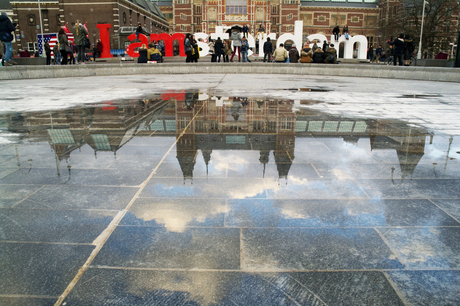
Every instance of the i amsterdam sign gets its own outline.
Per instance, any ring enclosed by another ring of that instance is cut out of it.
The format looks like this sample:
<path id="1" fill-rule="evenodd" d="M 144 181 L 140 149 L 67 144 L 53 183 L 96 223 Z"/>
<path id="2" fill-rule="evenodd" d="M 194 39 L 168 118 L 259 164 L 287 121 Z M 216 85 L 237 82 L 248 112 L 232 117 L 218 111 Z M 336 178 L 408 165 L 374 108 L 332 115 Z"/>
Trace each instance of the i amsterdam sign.
<path id="1" fill-rule="evenodd" d="M 176 33 L 172 35 L 165 33 L 159 34 L 150 34 L 150 39 L 146 36 L 142 34 L 139 35 L 140 42 L 133 43 L 127 46 L 126 52 L 129 56 L 135 58 L 139 57 L 139 53 L 135 50 L 144 44 L 148 45 L 149 42 L 163 40 L 165 44 L 165 57 L 173 57 L 173 43 L 176 39 L 179 43 L 179 55 L 185 57 L 184 43 L 185 35 L 181 33 Z M 328 40 L 324 34 L 313 34 L 306 37 L 310 41 L 317 40 L 321 42 L 325 41 L 335 44 L 337 51 L 340 43 L 344 42 L 344 54 L 343 58 L 348 59 L 353 59 L 354 44 L 357 51 L 357 59 L 366 59 L 367 55 L 367 39 L 364 35 L 351 36 L 347 41 L 344 35 L 340 36 L 339 41 L 335 40 L 332 34 Z M 298 47 L 302 46 L 303 28 L 303 21 L 295 21 L 294 34 L 286 33 L 277 38 L 276 33 L 264 34 L 260 33 L 257 37 L 261 47 L 269 36 L 271 40 L 276 40 L 276 47 L 289 40 L 293 41 Z M 199 32 L 194 34 L 200 48 L 200 58 L 209 54 L 209 49 L 207 43 L 209 37 L 214 40 L 218 38 L 225 39 L 229 39 L 229 34 L 224 32 L 223 26 L 217 26 L 214 33 L 208 34 Z M 110 24 L 98 24 L 101 40 L 104 46 L 110 46 L 109 32 Z M 255 48 L 255 37 L 249 34 L 247 38 L 250 47 Z M 113 57 L 110 53 L 110 48 L 104 48 L 101 58 Z M 138 37 L 134 33 L 127 37 L 131 42 Z M 262 53 L 257 56 L 263 58 L 264 54 Z M 248 55 L 254 54 L 250 49 Z"/>

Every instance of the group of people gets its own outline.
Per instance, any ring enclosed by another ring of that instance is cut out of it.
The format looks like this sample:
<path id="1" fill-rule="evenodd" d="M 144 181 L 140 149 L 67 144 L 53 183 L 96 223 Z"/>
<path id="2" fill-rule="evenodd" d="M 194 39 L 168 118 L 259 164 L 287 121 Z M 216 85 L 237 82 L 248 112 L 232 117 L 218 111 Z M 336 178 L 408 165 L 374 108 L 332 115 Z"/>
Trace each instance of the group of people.
<path id="1" fill-rule="evenodd" d="M 150 61 L 153 62 L 159 63 L 163 62 L 163 59 L 164 45 L 160 42 L 153 41 L 148 44 L 148 49 L 145 44 L 142 44 L 141 48 L 139 48 L 139 52 L 138 63 L 146 63 Z"/>
<path id="2" fill-rule="evenodd" d="M 5 12 L 3 10 L 0 14 L 0 43 L 1 41 L 0 49 L 0 53 L 2 56 L 2 61 L 4 66 L 11 66 L 17 64 L 13 59 L 12 61 L 13 51 L 12 43 L 14 36 L 13 38 L 13 33 L 17 27 L 17 23 L 12 23 Z"/>
<path id="3" fill-rule="evenodd" d="M 305 42 L 303 48 L 299 51 L 296 45 L 292 44 L 288 52 L 283 43 L 273 52 L 273 46 L 269 37 L 263 46 L 264 54 L 264 62 L 271 61 L 273 55 L 273 62 L 282 63 L 288 62 L 293 63 L 330 63 L 337 64 L 337 51 L 334 46 L 334 44 L 328 44 L 325 40 L 321 49 L 316 42 L 314 42 L 313 47 L 310 47 L 310 41 Z"/>
<path id="4" fill-rule="evenodd" d="M 387 42 L 392 48 L 390 49 L 392 53 L 393 59 L 393 63 L 396 67 L 398 61 L 400 66 L 410 66 L 410 60 L 413 54 L 415 47 L 410 35 L 401 33 L 398 38 L 396 38 L 393 42 L 389 40 Z M 404 59 L 404 64 L 402 63 Z"/>

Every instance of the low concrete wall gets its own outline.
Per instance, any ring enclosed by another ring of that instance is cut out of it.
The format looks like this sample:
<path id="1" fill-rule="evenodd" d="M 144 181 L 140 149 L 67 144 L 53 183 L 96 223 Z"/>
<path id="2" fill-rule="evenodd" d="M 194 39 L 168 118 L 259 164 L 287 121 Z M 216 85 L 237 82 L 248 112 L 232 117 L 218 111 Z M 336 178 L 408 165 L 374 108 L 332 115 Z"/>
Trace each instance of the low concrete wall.
<path id="1" fill-rule="evenodd" d="M 320 64 L 288 64 L 266 63 L 208 63 L 188 63 L 138 64 L 132 63 L 75 65 L 61 66 L 17 66 L 1 67 L 0 72 L 0 80 L 76 77 L 120 75 L 157 74 L 279 74 L 302 75 L 319 75 L 397 79 L 451 82 L 460 82 L 460 69 L 452 68 L 388 66 L 382 65 L 348 64 L 344 65 Z"/>
<path id="2" fill-rule="evenodd" d="M 448 60 L 446 59 L 417 59 L 416 61 L 416 65 L 418 66 L 431 67 L 447 67 Z"/>
<path id="3" fill-rule="evenodd" d="M 14 58 L 12 59 L 18 63 L 18 65 L 46 65 L 46 58 L 42 57 L 21 57 L 19 58 Z"/>

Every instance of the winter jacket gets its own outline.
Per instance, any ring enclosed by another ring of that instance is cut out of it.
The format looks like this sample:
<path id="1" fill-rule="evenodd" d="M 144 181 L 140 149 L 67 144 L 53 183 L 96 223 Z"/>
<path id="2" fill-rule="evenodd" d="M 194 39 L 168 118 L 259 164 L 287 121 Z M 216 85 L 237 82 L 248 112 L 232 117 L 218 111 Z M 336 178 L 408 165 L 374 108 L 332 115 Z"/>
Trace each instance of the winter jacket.
<path id="1" fill-rule="evenodd" d="M 264 53 L 272 53 L 273 51 L 273 46 L 271 41 L 266 41 L 263 46 L 263 49 Z"/>
<path id="2" fill-rule="evenodd" d="M 72 30 L 74 36 L 75 44 L 75 45 L 80 46 L 83 44 L 82 39 L 88 35 L 88 34 L 87 30 L 80 24 L 81 25 L 78 25 L 79 34 L 77 36 L 77 26 L 75 26 Z"/>
<path id="3" fill-rule="evenodd" d="M 300 57 L 299 55 L 299 51 L 295 48 L 297 47 L 292 47 L 289 52 L 289 55 L 290 63 L 298 63 Z"/>
<path id="4" fill-rule="evenodd" d="M 313 62 L 316 63 L 324 63 L 325 55 L 325 54 L 321 48 L 317 48 L 313 55 Z"/>
<path id="5" fill-rule="evenodd" d="M 232 54 L 231 43 L 229 40 L 226 40 L 226 44 L 224 50 L 224 55 L 230 55 Z"/>
<path id="6" fill-rule="evenodd" d="M 231 33 L 231 39 L 233 42 L 233 46 L 238 47 L 242 46 L 241 45 L 241 34 L 239 32 L 235 31 Z"/>
<path id="7" fill-rule="evenodd" d="M 405 59 L 410 59 L 415 48 L 413 43 L 411 39 L 405 39 L 404 44 L 404 55 Z"/>
<path id="8" fill-rule="evenodd" d="M 184 41 L 184 48 L 185 50 L 183 51 L 187 52 L 191 52 L 192 50 L 192 46 L 191 42 L 189 38 L 186 38 Z"/>
<path id="9" fill-rule="evenodd" d="M 275 51 L 273 55 L 276 62 L 286 62 L 284 61 L 288 58 L 288 54 L 285 48 L 283 47 L 278 47 Z"/>
<path id="10" fill-rule="evenodd" d="M 147 63 L 148 59 L 147 61 L 147 54 L 148 50 L 146 49 L 139 49 L 139 52 L 138 63 Z"/>
<path id="11" fill-rule="evenodd" d="M 313 53 L 311 49 L 312 48 L 307 47 L 303 49 L 302 48 L 301 54 L 301 58 L 300 62 L 303 63 L 311 63 L 312 61 L 312 57 Z"/>
<path id="12" fill-rule="evenodd" d="M 222 40 L 218 40 L 220 39 L 216 40 L 214 45 L 215 53 L 216 55 L 223 54 L 224 52 L 224 48 Z"/>
<path id="13" fill-rule="evenodd" d="M 242 41 L 241 46 L 241 52 L 248 52 L 249 47 L 249 43 L 246 39 L 246 41 Z"/>
<path id="14" fill-rule="evenodd" d="M 404 55 L 404 39 L 400 38 L 396 38 L 393 42 L 387 42 L 391 45 L 393 45 L 393 56 L 400 56 Z"/>
<path id="15" fill-rule="evenodd" d="M 0 15 L 0 40 L 6 42 L 11 42 L 13 39 L 13 35 L 11 34 L 16 28 L 8 17 L 4 15 Z"/>
<path id="16" fill-rule="evenodd" d="M 336 64 L 337 62 L 337 50 L 333 47 L 329 47 L 326 51 L 325 61 L 326 59 L 327 63 L 332 63 Z M 329 55 L 332 55 L 334 58 L 332 62 L 330 61 L 328 61 Z"/>
<path id="17" fill-rule="evenodd" d="M 65 34 L 60 34 L 62 35 L 58 35 L 59 49 L 61 50 L 65 50 L 65 46 L 68 46 L 68 42 L 67 35 Z"/>
<path id="18" fill-rule="evenodd" d="M 156 60 L 158 61 L 158 57 L 161 59 L 162 54 L 159 50 L 159 49 L 152 47 L 153 48 L 149 48 L 147 52 L 147 58 L 149 61 Z M 155 56 L 157 59 L 152 59 L 152 55 L 154 54 L 158 54 L 158 56 Z"/>
<path id="19" fill-rule="evenodd" d="M 339 34 L 340 33 L 340 29 L 339 26 L 335 26 L 337 27 L 334 27 L 333 32 L 333 34 Z"/>

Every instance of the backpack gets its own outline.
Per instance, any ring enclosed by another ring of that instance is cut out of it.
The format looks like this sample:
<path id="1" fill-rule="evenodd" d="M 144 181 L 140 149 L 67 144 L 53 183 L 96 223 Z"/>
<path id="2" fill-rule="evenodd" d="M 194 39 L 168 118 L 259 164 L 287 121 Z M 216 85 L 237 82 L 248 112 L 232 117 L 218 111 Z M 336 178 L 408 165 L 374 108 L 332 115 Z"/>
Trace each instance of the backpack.
<path id="1" fill-rule="evenodd" d="M 329 54 L 326 59 L 326 63 L 333 63 L 335 58 L 333 54 Z"/>

